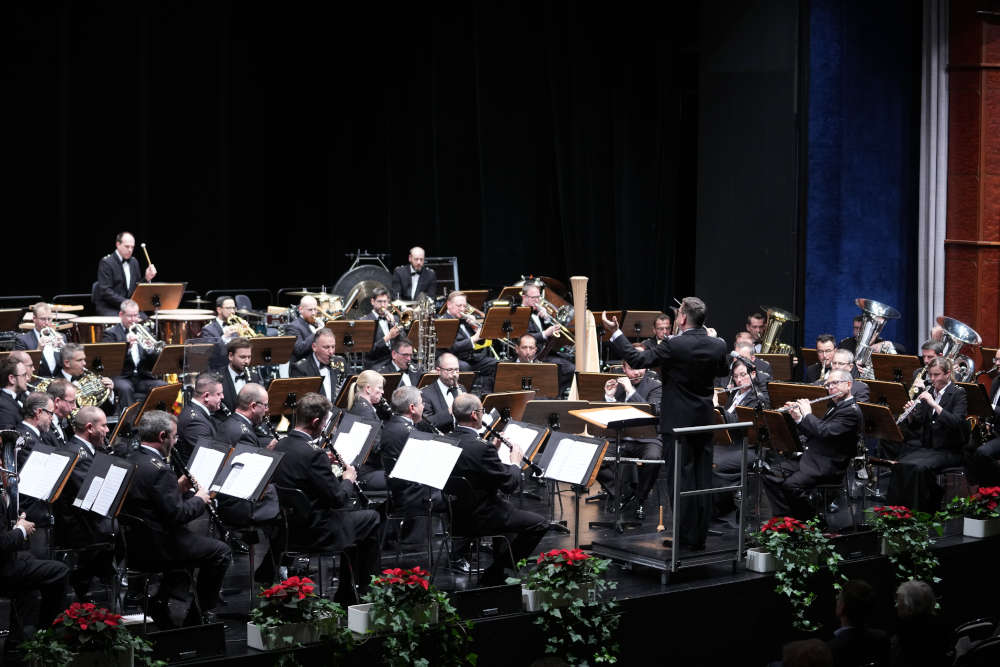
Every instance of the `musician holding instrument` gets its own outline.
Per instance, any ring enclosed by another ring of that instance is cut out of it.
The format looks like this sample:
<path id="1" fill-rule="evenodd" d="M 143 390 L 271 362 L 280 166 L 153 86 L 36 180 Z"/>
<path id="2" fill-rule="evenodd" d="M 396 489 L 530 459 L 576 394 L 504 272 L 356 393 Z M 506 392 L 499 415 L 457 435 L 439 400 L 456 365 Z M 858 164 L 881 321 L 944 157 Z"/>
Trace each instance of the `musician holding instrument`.
<path id="1" fill-rule="evenodd" d="M 30 376 L 22 363 L 11 354 L 0 363 L 0 380 L 3 386 L 0 392 L 0 429 L 13 429 L 21 419 L 21 411 L 28 382 Z"/>
<path id="2" fill-rule="evenodd" d="M 238 394 L 247 383 L 264 384 L 258 372 L 250 367 L 252 356 L 252 348 L 248 339 L 241 337 L 235 337 L 226 344 L 228 363 L 222 374 L 223 389 L 224 393 L 223 402 L 231 412 L 235 410 Z"/>
<path id="3" fill-rule="evenodd" d="M 752 342 L 746 340 L 736 346 L 737 356 L 731 361 L 730 382 L 726 388 L 729 395 L 725 405 L 718 405 L 718 394 L 716 393 L 713 401 L 726 423 L 733 423 L 741 421 L 737 412 L 737 407 L 769 409 L 770 403 L 765 381 L 770 377 L 761 371 L 754 370 L 755 364 L 746 355 L 752 355 Z M 720 487 L 739 483 L 742 469 L 742 442 L 745 435 L 732 433 L 732 444 L 713 444 L 713 486 Z M 734 493 L 717 494 L 714 503 L 714 515 L 720 516 L 734 510 Z M 747 448 L 747 467 L 756 462 L 758 453 L 756 448 Z M 751 367 L 746 366 L 749 360 Z"/>
<path id="4" fill-rule="evenodd" d="M 383 287 L 377 287 L 373 289 L 370 301 L 373 310 L 360 319 L 367 320 L 372 320 L 377 323 L 373 345 L 366 357 L 366 368 L 371 368 L 390 356 L 391 342 L 404 332 L 402 325 L 398 318 L 392 312 L 389 294 Z"/>
<path id="5" fill-rule="evenodd" d="M 425 266 L 425 250 L 420 247 L 412 247 L 408 255 L 408 264 L 396 267 L 393 273 L 391 288 L 394 298 L 406 301 L 415 301 L 421 294 L 425 294 L 433 299 L 437 295 L 436 274 L 434 270 Z"/>
<path id="6" fill-rule="evenodd" d="M 870 397 L 870 389 L 869 385 L 859 378 L 860 374 L 859 370 L 856 364 L 854 355 L 850 350 L 839 348 L 834 353 L 830 365 L 833 370 L 839 370 L 851 373 L 853 380 L 851 388 L 852 395 L 857 403 L 868 402 Z"/>
<path id="7" fill-rule="evenodd" d="M 941 341 L 930 338 L 921 345 L 920 354 L 924 366 L 914 371 L 912 382 L 909 392 L 910 397 L 914 398 L 927 387 L 927 376 L 930 362 L 934 359 L 943 356 L 944 346 Z"/>
<path id="8" fill-rule="evenodd" d="M 178 438 L 176 449 L 185 462 L 189 460 L 193 449 L 201 439 L 215 439 L 220 423 L 213 417 L 223 404 L 224 393 L 221 379 L 217 374 L 202 371 L 196 378 L 192 398 L 185 405 L 178 418 Z"/>
<path id="9" fill-rule="evenodd" d="M 33 307 L 33 329 L 15 337 L 15 350 L 42 350 L 41 365 L 38 371 L 38 376 L 51 377 L 58 373 L 61 363 L 59 357 L 62 349 L 66 342 L 65 336 L 53 328 L 52 310 L 50 305 L 44 302 L 38 302 Z"/>
<path id="10" fill-rule="evenodd" d="M 164 411 L 153 410 L 145 412 L 137 425 L 141 446 L 128 454 L 128 461 L 136 465 L 135 475 L 124 505 L 124 512 L 142 520 L 142 525 L 133 525 L 126 528 L 129 565 L 143 570 L 164 572 L 164 582 L 149 604 L 150 614 L 161 629 L 174 627 L 167 603 L 172 592 L 187 591 L 187 578 L 178 579 L 178 568 L 189 571 L 198 570 L 196 604 L 190 607 L 184 625 L 199 624 L 216 607 L 224 576 L 231 562 L 231 550 L 225 542 L 188 527 L 191 522 L 205 513 L 211 501 L 206 480 L 190 480 L 185 476 L 177 477 L 167 460 L 177 440 L 177 419 Z"/>
<path id="11" fill-rule="evenodd" d="M 425 387 L 421 390 L 424 406 L 423 418 L 433 424 L 436 428 L 445 433 L 450 432 L 454 427 L 454 420 L 452 410 L 454 399 L 468 390 L 459 383 L 460 364 L 456 356 L 450 353 L 443 353 L 438 358 L 436 370 L 439 376 L 435 382 Z"/>
<path id="12" fill-rule="evenodd" d="M 205 324 L 199 333 L 197 342 L 214 344 L 209 368 L 214 371 L 223 371 L 226 365 L 227 345 L 234 337 L 239 336 L 240 324 L 230 322 L 236 313 L 236 307 L 235 300 L 230 296 L 219 296 L 216 300 L 216 317 Z"/>
<path id="13" fill-rule="evenodd" d="M 994 355 L 992 366 L 976 374 L 986 374 L 993 379 L 989 396 L 992 413 L 988 418 L 977 425 L 977 432 L 981 435 L 976 441 L 977 446 L 972 454 L 968 466 L 969 478 L 981 486 L 1000 486 L 1000 348 Z"/>
<path id="14" fill-rule="evenodd" d="M 89 372 L 86 365 L 86 355 L 82 345 L 68 342 L 63 349 L 61 357 L 62 367 L 57 377 L 61 377 L 73 383 L 78 389 L 78 401 L 85 395 L 88 403 L 92 402 L 109 414 L 115 409 L 116 399 L 113 382 L 110 378 Z"/>
<path id="15" fill-rule="evenodd" d="M 460 371 L 476 371 L 483 393 L 492 392 L 498 359 L 486 349 L 480 335 L 481 323 L 473 315 L 464 292 L 454 291 L 447 296 L 445 318 L 460 319 L 454 343 L 448 351 L 458 360 Z"/>
<path id="16" fill-rule="evenodd" d="M 162 346 L 148 330 L 140 322 L 140 313 L 138 304 L 129 298 L 121 302 L 118 314 L 120 322 L 104 330 L 101 342 L 110 343 L 127 343 L 127 348 L 121 375 L 112 379 L 115 390 L 123 407 L 138 401 L 137 396 L 144 398 L 155 388 L 167 384 L 153 376 L 150 372 L 158 357 Z"/>
<path id="17" fill-rule="evenodd" d="M 31 392 L 25 400 L 22 412 L 22 421 L 13 429 L 24 437 L 17 461 L 18 467 L 22 467 L 30 454 L 39 443 L 56 448 L 60 448 L 60 443 L 51 432 L 51 425 L 54 418 L 54 401 L 48 394 L 41 392 Z M 34 554 L 41 559 L 47 557 L 49 545 L 49 531 L 43 530 L 52 526 L 52 517 L 49 503 L 21 494 L 19 501 L 21 510 L 26 513 L 28 520 L 34 523 L 37 528 L 42 529 L 31 541 L 29 546 Z"/>
<path id="18" fill-rule="evenodd" d="M 71 415 L 77 410 L 77 388 L 67 380 L 56 379 L 48 384 L 45 391 L 53 400 L 54 411 L 49 431 L 60 445 L 65 446 L 73 436 L 73 426 L 70 419 Z"/>
<path id="19" fill-rule="evenodd" d="M 401 373 L 400 386 L 407 386 L 416 387 L 423 374 L 411 369 L 411 362 L 414 354 L 412 342 L 404 335 L 396 338 L 392 344 L 390 358 L 377 365 L 372 369 L 381 374 Z"/>
<path id="20" fill-rule="evenodd" d="M 566 340 L 566 333 L 554 319 L 550 312 L 544 308 L 540 284 L 533 282 L 527 282 L 522 286 L 521 297 L 522 305 L 533 309 L 529 320 L 528 333 L 534 337 L 539 351 L 538 360 L 548 363 L 553 363 L 557 365 L 558 381 L 560 396 L 564 396 L 571 385 L 575 372 L 575 364 L 568 359 L 554 353 L 546 353 L 546 350 L 551 350 L 555 347 L 572 344 L 572 340 Z M 553 338 L 562 339 L 562 344 Z"/>
<path id="21" fill-rule="evenodd" d="M 348 408 L 348 413 L 377 424 L 377 431 L 372 449 L 367 461 L 358 468 L 358 482 L 366 491 L 386 491 L 386 475 L 381 467 L 380 452 L 382 419 L 391 417 L 391 409 L 386 409 L 386 402 L 383 398 L 385 378 L 374 370 L 365 370 L 360 373 L 353 388 L 353 396 Z"/>
<path id="22" fill-rule="evenodd" d="M 346 361 L 343 357 L 335 355 L 336 341 L 333 331 L 325 327 L 318 330 L 312 338 L 311 349 L 311 354 L 291 365 L 289 371 L 289 377 L 323 377 L 321 393 L 332 402 L 336 399 L 345 375 Z"/>
<path id="23" fill-rule="evenodd" d="M 654 336 L 646 339 L 641 342 L 644 349 L 648 349 L 668 339 L 673 331 L 673 316 L 670 314 L 660 313 L 654 321 Z"/>
<path id="24" fill-rule="evenodd" d="M 140 269 L 139 261 L 134 257 L 135 239 L 131 233 L 123 231 L 116 236 L 115 251 L 105 256 L 99 261 L 97 277 L 92 299 L 98 315 L 105 316 L 114 316 L 119 310 L 120 302 L 132 296 L 138 283 L 144 277 L 146 282 L 151 282 L 157 273 L 155 266 L 150 263 L 143 274 Z"/>
<path id="25" fill-rule="evenodd" d="M 804 381 L 807 383 L 818 384 L 824 384 L 828 375 L 832 369 L 832 361 L 834 353 L 836 349 L 835 338 L 832 334 L 819 334 L 816 340 L 817 363 L 809 365 L 805 371 Z"/>
<path id="26" fill-rule="evenodd" d="M 294 319 L 285 326 L 285 335 L 295 335 L 296 337 L 291 358 L 291 364 L 294 364 L 308 356 L 311 350 L 315 333 L 324 327 L 324 321 L 318 317 L 319 308 L 316 298 L 310 295 L 303 295 L 297 307 L 299 317 Z"/>
<path id="27" fill-rule="evenodd" d="M 751 336 L 754 347 L 754 352 L 760 352 L 761 348 L 761 340 L 765 330 L 766 324 L 766 316 L 764 312 L 756 311 L 747 315 L 745 329 Z"/>
<path id="28" fill-rule="evenodd" d="M 325 420 L 332 406 L 329 400 L 317 393 L 308 393 L 296 402 L 294 428 L 277 443 L 275 450 L 284 454 L 272 479 L 277 486 L 302 490 L 310 505 L 308 528 L 289 537 L 293 543 L 307 545 L 310 551 L 343 550 L 345 555 L 341 559 L 339 586 L 334 599 L 343 604 L 353 604 L 367 589 L 377 567 L 379 514 L 375 510 L 350 509 L 357 479 L 356 470 L 348 463 L 340 480 L 333 474 L 327 453 L 312 442 L 322 434 Z M 357 589 L 352 586 L 352 567 Z"/>
<path id="29" fill-rule="evenodd" d="M 516 353 L 515 363 L 538 363 L 536 358 L 538 350 L 537 344 L 534 337 L 530 334 L 523 334 L 519 340 L 515 351 Z"/>
<path id="30" fill-rule="evenodd" d="M 830 403 L 822 408 L 822 416 L 813 413 L 813 405 L 805 399 L 787 403 L 784 407 L 798 426 L 799 433 L 807 438 L 803 455 L 799 459 L 783 458 L 773 463 L 769 474 L 761 478 L 769 499 L 772 516 L 790 516 L 807 521 L 816 511 L 809 501 L 809 494 L 817 485 L 841 482 L 852 457 L 856 454 L 859 435 L 863 428 L 863 415 L 851 393 L 852 375 L 845 370 L 831 370 L 825 383 Z"/>
<path id="31" fill-rule="evenodd" d="M 953 365 L 950 359 L 942 357 L 931 360 L 927 367 L 930 386 L 919 394 L 916 399 L 906 403 L 900 418 L 906 440 L 899 448 L 888 442 L 881 443 L 887 458 L 898 460 L 893 467 L 886 502 L 924 512 L 937 511 L 944 490 L 937 484 L 936 475 L 941 469 L 961 465 L 963 461 L 962 451 L 967 441 L 966 421 L 967 413 L 967 399 L 965 389 L 951 382 Z"/>

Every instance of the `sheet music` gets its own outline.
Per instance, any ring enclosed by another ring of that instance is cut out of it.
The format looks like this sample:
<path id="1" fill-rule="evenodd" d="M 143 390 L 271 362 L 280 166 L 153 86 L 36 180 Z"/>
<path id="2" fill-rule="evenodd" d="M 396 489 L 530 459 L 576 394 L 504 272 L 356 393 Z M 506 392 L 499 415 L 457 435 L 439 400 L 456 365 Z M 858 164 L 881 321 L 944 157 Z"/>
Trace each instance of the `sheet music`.
<path id="1" fill-rule="evenodd" d="M 120 490 L 126 475 L 126 469 L 115 465 L 111 465 L 101 486 L 96 498 L 92 503 L 91 511 L 106 517 L 112 508 L 114 501 Z"/>
<path id="2" fill-rule="evenodd" d="M 529 428 L 513 423 L 509 423 L 503 432 L 504 437 L 512 443 L 519 446 L 523 452 L 527 453 L 537 437 L 538 432 Z"/>
<path id="3" fill-rule="evenodd" d="M 19 485 L 18 489 L 20 494 L 36 498 L 41 498 L 44 491 L 41 485 L 41 480 L 44 476 L 44 472 L 46 464 L 48 458 L 48 454 L 40 451 L 34 451 L 29 456 L 19 473 Z"/>
<path id="4" fill-rule="evenodd" d="M 208 447 L 198 446 L 188 468 L 192 476 L 197 482 L 199 487 L 204 486 L 207 490 L 212 483 L 225 457 L 225 453 Z"/>
<path id="5" fill-rule="evenodd" d="M 579 484 L 583 481 L 595 454 L 598 448 L 598 444 L 567 439 L 562 439 L 559 443 L 545 471 L 545 477 L 573 484 Z"/>
<path id="6" fill-rule="evenodd" d="M 611 422 L 640 418 L 648 418 L 656 416 L 651 414 L 630 406 L 621 408 L 598 408 L 586 411 L 586 419 L 600 424 L 605 427 Z"/>
<path id="7" fill-rule="evenodd" d="M 242 452 L 233 458 L 227 475 L 218 493 L 237 497 L 246 500 L 250 500 L 270 466 L 272 460 L 268 457 L 250 452 Z"/>
<path id="8" fill-rule="evenodd" d="M 369 435 L 373 425 L 358 421 L 354 421 L 350 431 L 339 431 L 334 441 L 334 448 L 338 452 L 345 462 L 353 464 L 360 454 Z"/>
<path id="9" fill-rule="evenodd" d="M 389 477 L 396 478 L 423 484 L 439 489 L 443 489 L 461 453 L 461 448 L 446 443 L 409 437 Z"/>
<path id="10" fill-rule="evenodd" d="M 94 476 L 91 481 L 91 483 L 83 499 L 79 498 L 79 497 L 74 500 L 73 505 L 84 510 L 90 510 L 97 496 L 103 482 L 103 478 Z"/>

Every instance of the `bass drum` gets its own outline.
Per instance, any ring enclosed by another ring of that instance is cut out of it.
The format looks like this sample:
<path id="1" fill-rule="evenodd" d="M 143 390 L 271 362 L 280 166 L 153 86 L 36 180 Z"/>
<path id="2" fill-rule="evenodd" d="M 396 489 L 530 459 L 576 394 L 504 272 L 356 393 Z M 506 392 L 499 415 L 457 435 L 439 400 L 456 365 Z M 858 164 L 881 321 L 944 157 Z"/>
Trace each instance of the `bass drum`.
<path id="1" fill-rule="evenodd" d="M 333 294 L 342 295 L 344 302 L 348 307 L 344 314 L 344 319 L 352 320 L 361 318 L 371 311 L 370 299 L 374 290 L 380 286 L 390 292 L 392 277 L 390 272 L 380 265 L 360 265 L 351 269 L 342 275 L 331 290 Z"/>

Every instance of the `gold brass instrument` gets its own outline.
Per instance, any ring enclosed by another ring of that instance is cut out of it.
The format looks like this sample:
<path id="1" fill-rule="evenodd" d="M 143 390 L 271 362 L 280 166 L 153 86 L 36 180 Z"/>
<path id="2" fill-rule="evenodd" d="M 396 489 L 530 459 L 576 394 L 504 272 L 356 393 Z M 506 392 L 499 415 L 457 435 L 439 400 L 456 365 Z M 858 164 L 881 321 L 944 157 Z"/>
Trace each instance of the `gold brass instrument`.
<path id="1" fill-rule="evenodd" d="M 417 330 L 418 346 L 411 365 L 416 372 L 423 373 L 433 369 L 437 351 L 437 335 L 434 323 L 434 302 L 430 297 L 424 296 L 419 302 L 415 310 Z"/>
<path id="2" fill-rule="evenodd" d="M 786 322 L 798 322 L 799 318 L 795 315 L 782 309 L 762 306 L 761 308 L 766 314 L 766 320 L 765 329 L 760 342 L 761 347 L 760 354 L 794 354 L 793 347 L 780 341 L 781 330 Z"/>
<path id="3" fill-rule="evenodd" d="M 913 400 L 924 390 L 927 388 L 926 381 L 928 373 L 926 365 L 917 375 L 910 387 L 908 391 L 908 397 Z"/>
<path id="4" fill-rule="evenodd" d="M 56 350 L 61 350 L 65 343 L 63 337 L 50 327 L 46 326 L 41 329 L 38 333 L 39 337 L 39 345 L 40 349 L 51 345 Z M 42 342 L 43 338 L 48 340 L 46 342 Z"/>
<path id="5" fill-rule="evenodd" d="M 228 317 L 226 321 L 226 325 L 232 325 L 237 327 L 237 335 L 244 338 L 254 338 L 260 336 L 249 324 L 246 320 L 234 314 Z"/>
<path id="6" fill-rule="evenodd" d="M 558 308 L 553 304 L 543 298 L 539 298 L 539 303 L 547 316 L 547 321 L 552 325 L 556 325 L 557 329 L 552 335 L 556 337 L 562 337 L 568 345 L 575 345 L 575 340 L 573 334 L 559 317 L 560 312 L 569 312 L 572 318 L 573 308 L 569 307 L 568 311 L 564 310 L 568 307 Z"/>
<path id="7" fill-rule="evenodd" d="M 943 340 L 944 348 L 942 356 L 950 359 L 953 363 L 952 380 L 958 382 L 967 382 L 975 375 L 975 363 L 973 359 L 960 353 L 964 345 L 979 347 L 982 342 L 981 336 L 969 326 L 955 319 L 939 315 L 936 320 L 943 330 Z"/>
<path id="8" fill-rule="evenodd" d="M 861 298 L 856 298 L 855 303 L 862 311 L 862 323 L 856 338 L 857 343 L 855 357 L 855 361 L 862 366 L 871 366 L 872 346 L 889 319 L 898 319 L 901 315 L 895 308 L 873 300 Z"/>
<path id="9" fill-rule="evenodd" d="M 82 407 L 91 406 L 97 407 L 105 403 L 110 396 L 112 390 L 103 384 L 100 377 L 87 370 L 79 379 L 71 382 L 77 389 L 76 403 L 77 407 L 71 412 L 71 416 L 75 416 L 76 412 Z M 31 379 L 36 381 L 32 389 L 35 392 L 44 393 L 55 377 L 40 377 L 33 374 Z"/>
<path id="10" fill-rule="evenodd" d="M 156 339 L 146 326 L 139 323 L 135 323 L 129 327 L 128 332 L 132 334 L 136 337 L 138 343 L 145 351 L 159 353 L 163 348 L 165 343 Z"/>

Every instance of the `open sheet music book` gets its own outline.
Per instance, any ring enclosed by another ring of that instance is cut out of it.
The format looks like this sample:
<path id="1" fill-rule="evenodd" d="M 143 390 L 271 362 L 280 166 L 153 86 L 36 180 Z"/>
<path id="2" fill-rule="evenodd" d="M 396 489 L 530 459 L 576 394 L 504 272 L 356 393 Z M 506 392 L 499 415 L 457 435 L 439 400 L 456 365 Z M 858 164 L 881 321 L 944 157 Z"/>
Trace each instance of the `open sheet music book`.
<path id="1" fill-rule="evenodd" d="M 360 465 L 366 461 L 373 445 L 380 425 L 370 420 L 365 420 L 349 414 L 344 414 L 337 431 L 333 443 L 334 448 L 344 461 L 356 467 Z"/>
<path id="2" fill-rule="evenodd" d="M 451 439 L 424 433 L 414 430 L 407 441 L 389 477 L 396 478 L 427 485 L 440 490 L 444 488 L 462 451 Z"/>
<path id="3" fill-rule="evenodd" d="M 587 487 L 593 482 L 607 449 L 607 441 L 599 438 L 592 438 L 553 431 L 544 451 L 537 462 L 543 470 L 543 477 L 576 485 Z"/>
<path id="4" fill-rule="evenodd" d="M 105 517 L 116 516 L 124 500 L 134 473 L 135 465 L 124 460 L 101 452 L 97 452 L 86 477 L 72 505 L 82 510 L 92 512 Z"/>
<path id="5" fill-rule="evenodd" d="M 243 444 L 237 446 L 214 479 L 210 491 L 250 501 L 254 501 L 263 495 L 264 489 L 284 454 Z"/>
<path id="6" fill-rule="evenodd" d="M 187 468 L 192 478 L 198 483 L 199 487 L 203 487 L 212 492 L 216 491 L 212 486 L 220 470 L 233 450 L 228 445 L 203 438 L 196 445 L 187 464 Z"/>
<path id="7" fill-rule="evenodd" d="M 39 443 L 34 448 L 19 471 L 18 493 L 47 502 L 51 502 L 57 499 L 64 485 L 78 458 L 78 454 L 70 454 Z"/>

